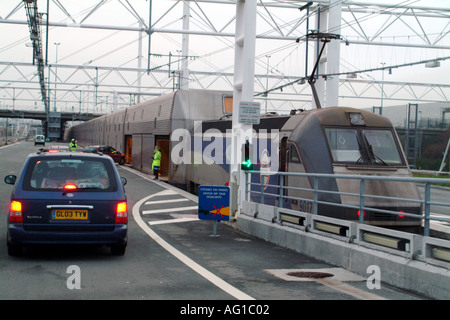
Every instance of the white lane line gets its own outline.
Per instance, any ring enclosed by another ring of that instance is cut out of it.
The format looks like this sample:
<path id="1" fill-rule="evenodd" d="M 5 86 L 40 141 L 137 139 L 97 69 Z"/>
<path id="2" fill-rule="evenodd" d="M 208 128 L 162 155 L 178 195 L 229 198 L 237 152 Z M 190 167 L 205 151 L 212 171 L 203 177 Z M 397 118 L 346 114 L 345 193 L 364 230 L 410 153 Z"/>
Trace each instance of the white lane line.
<path id="1" fill-rule="evenodd" d="M 17 145 L 21 143 L 22 142 L 17 142 L 15 143 L 9 144 L 1 146 L 0 149 L 7 148 L 11 146 Z"/>
<path id="2" fill-rule="evenodd" d="M 174 219 L 170 219 L 154 221 L 149 221 L 148 224 L 151 225 L 169 224 L 174 223 L 196 221 L 200 219 L 192 218 L 176 218 Z"/>
<path id="3" fill-rule="evenodd" d="M 200 265 L 176 249 L 164 240 L 149 227 L 142 219 L 140 215 L 139 210 L 140 206 L 146 201 L 156 195 L 151 195 L 140 200 L 133 206 L 132 211 L 134 219 L 141 228 L 145 232 L 156 242 L 162 247 L 194 271 L 224 291 L 231 295 L 237 299 L 242 300 L 255 300 L 252 297 L 237 289 Z"/>
<path id="4" fill-rule="evenodd" d="M 146 215 L 146 214 L 165 213 L 170 212 L 174 212 L 188 210 L 198 209 L 198 206 L 189 206 L 187 207 L 170 208 L 158 209 L 150 210 L 146 210 L 142 211 L 142 214 Z"/>
<path id="5" fill-rule="evenodd" d="M 178 193 L 173 190 L 169 189 L 162 191 L 157 194 L 157 196 L 172 195 L 177 195 Z"/>
<path id="6" fill-rule="evenodd" d="M 343 293 L 348 294 L 358 299 L 363 300 L 388 300 L 385 298 L 374 294 L 354 287 L 350 285 L 340 281 L 337 281 L 331 278 L 325 278 L 323 279 L 317 279 L 316 281 L 322 284 L 332 288 Z"/>
<path id="7" fill-rule="evenodd" d="M 169 215 L 175 219 L 182 218 L 186 218 L 200 220 L 198 217 L 198 214 L 171 214 Z"/>
<path id="8" fill-rule="evenodd" d="M 159 204 L 162 203 L 171 203 L 180 202 L 189 201 L 189 199 L 184 198 L 180 198 L 178 199 L 169 199 L 165 200 L 149 201 L 146 202 L 145 205 Z"/>
<path id="9" fill-rule="evenodd" d="M 131 168 L 129 168 L 125 166 L 121 166 L 120 168 L 121 170 L 125 170 L 131 173 L 160 186 L 165 189 L 166 194 L 177 194 L 189 199 L 195 202 L 198 202 L 198 197 L 185 191 L 172 186 L 170 184 L 162 182 L 159 180 L 154 180 L 152 179 L 147 175 L 141 172 Z M 158 193 L 158 195 L 162 195 L 162 193 Z"/>

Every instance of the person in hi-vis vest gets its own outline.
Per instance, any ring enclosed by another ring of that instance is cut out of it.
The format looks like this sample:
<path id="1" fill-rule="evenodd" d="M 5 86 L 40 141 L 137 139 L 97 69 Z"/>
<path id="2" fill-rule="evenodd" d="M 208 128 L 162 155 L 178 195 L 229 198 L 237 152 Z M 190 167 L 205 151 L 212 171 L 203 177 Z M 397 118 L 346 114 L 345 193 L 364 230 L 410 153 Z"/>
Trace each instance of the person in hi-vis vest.
<path id="1" fill-rule="evenodd" d="M 77 148 L 77 143 L 75 139 L 72 139 L 69 146 L 71 152 L 75 152 Z"/>
<path id="2" fill-rule="evenodd" d="M 154 176 L 154 180 L 158 180 L 159 171 L 160 167 L 161 159 L 161 152 L 159 149 L 158 145 L 156 145 L 154 151 L 154 153 L 152 165 L 152 169 L 155 177 Z"/>

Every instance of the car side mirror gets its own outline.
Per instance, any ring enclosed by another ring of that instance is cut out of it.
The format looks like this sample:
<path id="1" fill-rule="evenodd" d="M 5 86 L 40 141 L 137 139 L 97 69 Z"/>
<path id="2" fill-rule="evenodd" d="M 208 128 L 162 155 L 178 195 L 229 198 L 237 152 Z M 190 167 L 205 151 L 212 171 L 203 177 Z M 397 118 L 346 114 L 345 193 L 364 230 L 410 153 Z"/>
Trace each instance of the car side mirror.
<path id="1" fill-rule="evenodd" d="M 127 184 L 127 179 L 123 177 L 121 177 L 122 184 L 125 185 Z"/>
<path id="2" fill-rule="evenodd" d="M 14 175 L 9 175 L 4 178 L 5 183 L 13 185 L 15 184 L 17 177 Z"/>

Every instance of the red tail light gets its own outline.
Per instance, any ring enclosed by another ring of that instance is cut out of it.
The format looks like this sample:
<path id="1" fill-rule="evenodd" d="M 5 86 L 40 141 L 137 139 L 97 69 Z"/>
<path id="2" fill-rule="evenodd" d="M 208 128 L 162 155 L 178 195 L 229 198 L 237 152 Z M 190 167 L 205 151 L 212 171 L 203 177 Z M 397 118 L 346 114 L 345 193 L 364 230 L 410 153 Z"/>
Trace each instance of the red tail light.
<path id="1" fill-rule="evenodd" d="M 10 206 L 9 217 L 9 221 L 12 223 L 23 223 L 22 206 L 21 202 L 17 201 L 12 201 Z"/>
<path id="2" fill-rule="evenodd" d="M 125 202 L 121 202 L 117 204 L 116 211 L 116 216 L 115 223 L 118 224 L 123 224 L 127 223 L 128 219 L 127 208 L 127 203 Z"/>
<path id="3" fill-rule="evenodd" d="M 403 218 L 406 216 L 403 214 L 401 214 L 405 212 L 403 211 L 399 211 L 400 214 L 398 216 L 399 218 Z"/>
<path id="4" fill-rule="evenodd" d="M 73 184 L 68 184 L 64 186 L 64 190 L 68 191 L 77 189 L 77 186 Z"/>

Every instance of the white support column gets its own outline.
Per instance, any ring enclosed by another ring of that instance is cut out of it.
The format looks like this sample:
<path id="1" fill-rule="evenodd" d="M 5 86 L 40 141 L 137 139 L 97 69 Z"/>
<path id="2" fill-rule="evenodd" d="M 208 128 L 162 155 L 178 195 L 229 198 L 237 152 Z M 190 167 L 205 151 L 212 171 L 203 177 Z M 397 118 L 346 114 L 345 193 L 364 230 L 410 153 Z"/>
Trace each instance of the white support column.
<path id="1" fill-rule="evenodd" d="M 182 38 L 182 55 L 181 59 L 182 59 L 180 79 L 180 89 L 185 89 L 185 90 L 189 89 L 189 79 L 188 58 L 189 52 L 189 33 L 183 33 Z M 190 23 L 190 2 L 185 1 L 183 5 L 183 31 L 189 31 Z"/>
<path id="2" fill-rule="evenodd" d="M 327 45 L 327 67 L 326 74 L 332 74 L 339 73 L 340 55 L 340 40 L 331 40 Z M 341 0 L 330 0 L 329 11 L 328 18 L 329 16 L 329 23 L 328 32 L 335 34 L 341 34 L 341 19 L 342 11 Z M 339 86 L 339 76 L 333 76 L 326 79 L 326 101 L 325 106 L 328 107 L 338 106 Z"/>
<path id="3" fill-rule="evenodd" d="M 232 191 L 237 188 L 237 210 L 241 209 L 242 203 L 245 198 L 245 173 L 240 171 L 241 153 L 241 148 L 247 139 L 252 144 L 252 125 L 247 125 L 239 123 L 239 103 L 242 101 L 253 101 L 254 89 L 255 63 L 256 22 L 256 0 L 238 0 L 236 3 L 236 21 L 235 44 L 234 78 L 233 101 L 232 130 L 232 150 L 230 172 L 230 179 Z"/>

